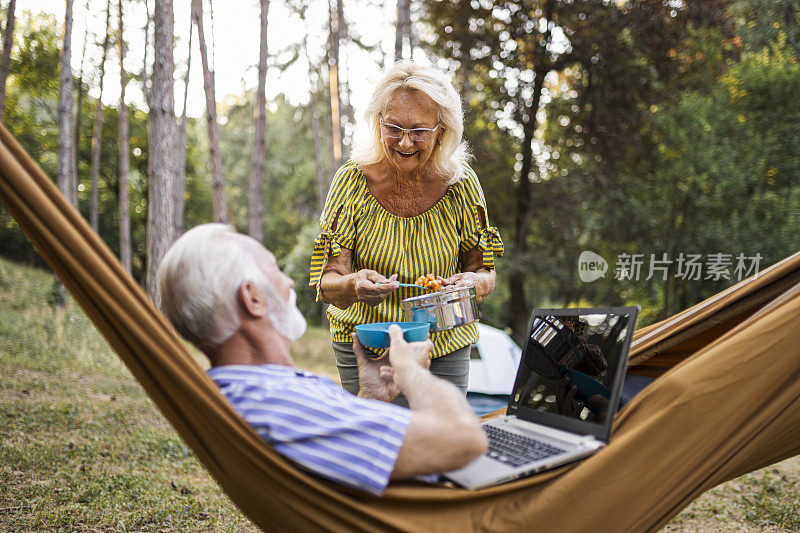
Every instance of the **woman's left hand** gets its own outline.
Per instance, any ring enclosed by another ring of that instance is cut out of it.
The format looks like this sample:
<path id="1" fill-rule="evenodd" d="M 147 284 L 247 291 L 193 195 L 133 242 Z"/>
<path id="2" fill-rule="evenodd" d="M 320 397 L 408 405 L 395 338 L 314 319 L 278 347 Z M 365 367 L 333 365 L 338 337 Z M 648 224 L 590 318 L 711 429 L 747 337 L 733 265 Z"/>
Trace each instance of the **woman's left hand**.
<path id="1" fill-rule="evenodd" d="M 447 278 L 439 277 L 436 279 L 445 287 L 451 287 L 458 288 L 474 286 L 476 290 L 476 298 L 479 303 L 492 291 L 494 284 L 494 280 L 493 271 L 482 269 L 476 271 L 471 271 L 461 272 Z"/>
<path id="2" fill-rule="evenodd" d="M 451 286 L 461 288 L 459 287 L 477 286 L 480 281 L 480 276 L 474 272 L 460 272 L 448 278 L 444 278 L 438 275 L 437 280 L 444 286 Z"/>

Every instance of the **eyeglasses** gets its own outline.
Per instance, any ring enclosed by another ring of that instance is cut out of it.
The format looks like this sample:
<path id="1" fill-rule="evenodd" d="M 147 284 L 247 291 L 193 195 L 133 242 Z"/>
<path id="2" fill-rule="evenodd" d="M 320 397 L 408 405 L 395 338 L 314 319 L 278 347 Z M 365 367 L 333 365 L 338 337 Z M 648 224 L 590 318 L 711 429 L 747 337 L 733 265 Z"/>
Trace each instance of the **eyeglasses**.
<path id="1" fill-rule="evenodd" d="M 433 128 L 413 128 L 409 129 L 385 122 L 380 117 L 380 124 L 383 135 L 389 138 L 396 139 L 400 139 L 404 134 L 408 135 L 410 140 L 414 142 L 422 142 L 430 139 L 434 131 L 436 131 L 440 124 L 438 124 Z"/>

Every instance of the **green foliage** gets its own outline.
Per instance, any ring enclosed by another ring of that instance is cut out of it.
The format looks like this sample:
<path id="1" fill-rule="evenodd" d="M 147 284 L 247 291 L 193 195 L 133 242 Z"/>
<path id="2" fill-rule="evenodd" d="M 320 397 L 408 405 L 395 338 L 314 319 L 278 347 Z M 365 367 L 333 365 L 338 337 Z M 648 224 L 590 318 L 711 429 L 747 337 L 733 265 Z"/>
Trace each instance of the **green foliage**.
<path id="1" fill-rule="evenodd" d="M 791 254 L 799 247 L 797 214 L 798 190 L 798 110 L 786 99 L 797 91 L 800 75 L 796 62 L 782 49 L 745 54 L 739 63 L 731 63 L 726 73 L 705 87 L 681 94 L 677 100 L 653 107 L 644 131 L 653 144 L 648 157 L 616 164 L 617 173 L 607 185 L 611 188 L 600 191 L 594 200 L 606 222 L 592 240 L 593 249 L 606 250 L 611 257 L 623 252 L 667 255 L 674 261 L 682 253 L 724 253 L 762 256 L 761 269 Z M 690 281 L 675 279 L 675 265 L 671 266 L 667 283 L 661 278 L 647 282 L 603 280 L 592 286 L 592 290 L 610 290 L 645 301 L 647 309 L 659 309 L 657 317 L 665 317 L 736 282 L 731 266 L 731 279 Z"/>
<path id="2" fill-rule="evenodd" d="M 485 321 L 501 327 L 512 323 L 510 277 L 523 275 L 527 306 L 635 303 L 642 305 L 645 323 L 678 311 L 728 286 L 735 279 L 687 281 L 674 278 L 614 280 L 614 262 L 621 253 L 666 254 L 673 260 L 681 253 L 762 254 L 761 268 L 796 251 L 800 232 L 800 132 L 796 95 L 800 93 L 797 38 L 800 33 L 796 2 L 752 0 L 704 2 L 507 2 L 430 0 L 421 4 L 420 18 L 430 31 L 422 44 L 437 63 L 451 72 L 465 99 L 465 131 L 487 199 L 489 223 L 500 227 L 507 255 L 499 261 L 496 291 L 482 306 Z M 316 167 L 309 109 L 280 96 L 268 104 L 263 239 L 295 281 L 300 306 L 314 324 L 322 318 L 322 308 L 308 284 L 308 264 L 318 220 Z M 59 30 L 53 17 L 24 12 L 19 16 L 8 89 L 7 126 L 49 176 L 56 173 Z M 231 221 L 241 232 L 248 229 L 253 91 L 218 104 L 226 192 Z M 131 207 L 134 276 L 142 279 L 146 258 L 148 113 L 131 107 L 129 111 L 131 154 Z M 188 120 L 184 227 L 212 220 L 210 176 L 204 117 Z M 104 106 L 100 190 L 100 235 L 116 253 L 119 247 L 117 109 Z M 37 265 L 42 261 L 7 212 L 0 208 L 1 255 Z M 78 156 L 80 211 L 88 216 L 91 127 L 94 101 L 86 96 Z M 577 258 L 584 249 L 597 252 L 611 263 L 607 276 L 588 285 L 578 278 Z M 534 117 L 538 124 L 531 143 L 533 167 L 522 181 L 525 129 Z M 330 164 L 329 121 L 322 115 L 321 160 Z M 538 113 L 533 108 L 537 75 L 547 71 Z M 531 185 L 524 212 L 516 211 L 524 182 Z"/>
<path id="3" fill-rule="evenodd" d="M 313 141 L 309 116 L 306 109 L 288 104 L 283 96 L 279 95 L 274 101 L 268 103 L 266 122 L 266 153 L 263 206 L 264 218 L 263 231 L 265 245 L 279 257 L 284 257 L 295 247 L 298 233 L 308 222 L 318 217 L 317 200 L 316 168 L 313 155 Z M 224 172 L 227 180 L 226 189 L 232 222 L 239 229 L 246 232 L 248 227 L 249 197 L 253 135 L 252 101 L 256 95 L 249 91 L 243 98 L 229 97 L 220 112 L 221 119 L 224 123 L 220 130 L 220 147 L 223 154 Z"/>
<path id="4" fill-rule="evenodd" d="M 285 258 L 281 265 L 285 273 L 295 281 L 295 289 L 297 293 L 297 303 L 298 307 L 305 317 L 312 323 L 318 324 L 322 322 L 323 312 L 323 303 L 316 301 L 316 287 L 307 285 L 310 279 L 309 266 L 309 260 L 314 241 L 320 230 L 318 222 L 312 219 L 297 233 L 297 242 L 295 246 Z"/>
<path id="5" fill-rule="evenodd" d="M 213 215 L 211 189 L 211 180 L 208 161 L 208 138 L 206 134 L 204 118 L 194 119 L 189 118 L 187 124 L 186 153 L 186 176 L 184 200 L 184 228 L 188 229 L 202 223 L 213 221 Z M 224 157 L 222 162 L 226 165 L 228 157 Z M 220 130 L 223 137 L 225 128 Z M 223 156 L 228 154 L 223 148 Z"/>
<path id="6" fill-rule="evenodd" d="M 298 305 L 312 324 L 322 321 L 322 305 L 316 302 L 316 291 L 308 286 L 309 264 L 314 239 L 319 231 L 318 219 L 316 167 L 310 116 L 307 108 L 289 105 L 282 95 L 269 103 L 266 119 L 266 155 L 263 204 L 263 227 L 264 243 L 279 259 L 280 264 L 294 280 L 298 296 Z M 253 133 L 252 102 L 256 96 L 249 91 L 243 98 L 229 97 L 221 110 L 220 147 L 223 154 L 224 172 L 227 180 L 226 189 L 231 221 L 240 231 L 248 232 L 249 198 Z M 196 204 L 196 198 L 187 203 L 187 216 Z M 326 149 L 321 158 L 327 162 L 329 155 Z M 321 142 L 329 146 L 323 137 Z"/>
<path id="7" fill-rule="evenodd" d="M 624 189 L 615 185 L 619 174 L 636 163 L 648 160 L 652 150 L 650 109 L 714 80 L 724 69 L 724 59 L 735 55 L 735 46 L 725 40 L 732 30 L 722 1 L 680 4 L 663 2 L 455 2 L 427 1 L 423 18 L 430 30 L 429 51 L 448 60 L 465 93 L 468 130 L 479 165 L 485 157 L 492 166 L 480 174 L 503 232 L 508 258 L 500 264 L 499 283 L 509 281 L 512 313 L 525 315 L 532 305 L 563 304 L 591 301 L 600 303 L 635 302 L 638 297 L 622 287 L 599 283 L 590 288 L 578 280 L 576 265 L 579 253 L 590 245 L 602 251 L 631 245 L 614 236 L 597 235 L 615 215 L 606 210 L 620 208 L 614 202 Z M 506 141 L 483 144 L 491 124 L 496 125 Z M 506 316 L 500 319 L 524 327 L 525 317 Z"/>
<path id="8" fill-rule="evenodd" d="M 57 129 L 42 126 L 57 123 L 58 79 L 57 73 L 60 68 L 59 41 L 55 17 L 47 15 L 33 15 L 25 10 L 17 21 L 7 91 L 6 114 L 5 123 L 34 159 L 38 161 L 48 175 L 56 175 Z"/>
<path id="9" fill-rule="evenodd" d="M 527 274 L 526 287 L 538 305 L 637 303 L 643 307 L 643 323 L 670 315 L 730 285 L 735 279 L 676 280 L 674 264 L 667 280 L 656 276 L 648 280 L 647 262 L 639 280 L 614 280 L 614 264 L 619 253 L 640 253 L 647 260 L 667 254 L 674 262 L 681 253 L 762 255 L 761 269 L 797 250 L 798 156 L 798 112 L 794 102 L 799 80 L 797 63 L 786 38 L 781 36 L 765 50 L 740 56 L 741 39 L 731 38 L 732 20 L 714 3 L 665 15 L 661 7 L 637 3 L 619 4 L 618 14 L 610 7 L 556 5 L 554 19 L 567 34 L 573 59 L 545 89 L 547 98 L 541 107 L 546 117 L 534 143 L 538 146 L 524 253 L 512 240 L 515 233 L 511 212 L 513 183 L 486 180 L 486 170 L 481 174 L 488 197 L 503 197 L 499 210 L 508 257 L 500 262 L 498 284 L 516 270 Z M 477 6 L 470 14 L 449 12 L 443 3 L 434 2 L 431 11 L 438 46 L 458 60 L 459 72 L 470 66 L 468 87 L 481 88 L 482 96 L 470 98 L 472 123 L 487 113 L 518 136 L 503 101 L 520 101 L 508 84 L 520 76 L 513 62 L 523 63 L 523 51 L 492 56 L 488 76 L 481 77 L 477 51 L 467 62 L 463 50 L 493 50 L 482 42 L 486 29 L 465 37 L 456 25 L 434 21 L 462 19 L 462 26 L 487 26 L 489 19 L 501 17 L 496 8 L 491 16 Z M 590 285 L 577 278 L 577 258 L 582 250 L 593 250 L 610 261 L 611 273 Z M 478 147 L 476 164 L 499 151 Z M 584 45 L 593 55 L 590 61 L 580 60 Z M 505 75 L 506 85 L 498 89 L 492 80 Z M 623 20 L 627 23 L 616 32 L 609 28 Z M 606 16 L 612 26 L 596 26 Z"/>
<path id="10" fill-rule="evenodd" d="M 55 176 L 56 170 L 58 77 L 52 74 L 58 71 L 60 58 L 55 18 L 51 16 L 34 15 L 24 10 L 17 18 L 9 78 L 7 82 L 5 119 L 4 124 L 49 176 Z M 37 254 L 6 210 L 0 206 L 0 250 L 7 256 L 42 264 Z"/>
<path id="11" fill-rule="evenodd" d="M 736 0 L 733 4 L 732 10 L 738 19 L 738 31 L 742 38 L 743 45 L 746 50 L 758 52 L 776 42 L 783 40 L 796 58 L 800 55 L 800 4 L 795 0 Z"/>
<path id="12" fill-rule="evenodd" d="M 49 306 L 53 308 L 58 307 L 64 307 L 66 304 L 66 288 L 56 279 L 54 279 L 48 292 L 46 300 Z"/>
<path id="13" fill-rule="evenodd" d="M 55 178 L 57 162 L 58 119 L 58 72 L 60 68 L 60 30 L 53 16 L 23 11 L 18 20 L 7 91 L 6 126 L 49 177 Z M 147 115 L 131 106 L 129 113 L 131 168 L 130 210 L 133 239 L 133 274 L 138 277 L 142 275 L 145 262 L 146 182 L 148 135 Z M 99 234 L 116 253 L 119 247 L 118 187 L 118 110 L 114 107 L 103 106 L 103 134 L 101 140 L 102 152 L 99 177 Z M 91 140 L 96 100 L 86 95 L 81 118 L 81 139 L 78 147 L 79 209 L 88 219 L 90 206 Z M 0 208 L 0 249 L 4 256 L 36 264 L 42 264 L 41 259 L 5 209 Z"/>

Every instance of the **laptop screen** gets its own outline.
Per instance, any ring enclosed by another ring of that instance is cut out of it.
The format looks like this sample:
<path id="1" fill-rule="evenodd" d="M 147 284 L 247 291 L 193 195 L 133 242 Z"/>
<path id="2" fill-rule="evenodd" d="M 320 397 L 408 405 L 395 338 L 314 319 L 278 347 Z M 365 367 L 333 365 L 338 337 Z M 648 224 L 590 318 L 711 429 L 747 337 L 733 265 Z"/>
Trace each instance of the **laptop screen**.
<path id="1" fill-rule="evenodd" d="M 608 439 L 614 414 L 617 410 L 632 336 L 638 314 L 636 306 L 623 308 L 535 310 L 532 316 L 518 372 L 507 411 L 520 418 L 574 432 L 593 435 L 604 440 Z"/>

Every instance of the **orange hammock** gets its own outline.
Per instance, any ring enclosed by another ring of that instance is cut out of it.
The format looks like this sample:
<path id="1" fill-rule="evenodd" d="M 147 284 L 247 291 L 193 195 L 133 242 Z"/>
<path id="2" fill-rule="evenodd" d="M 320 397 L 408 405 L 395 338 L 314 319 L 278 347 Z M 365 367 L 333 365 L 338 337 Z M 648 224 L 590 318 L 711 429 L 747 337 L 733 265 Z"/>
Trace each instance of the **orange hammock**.
<path id="1" fill-rule="evenodd" d="M 162 412 L 237 506 L 262 529 L 273 531 L 511 531 L 552 528 L 562 531 L 643 531 L 657 529 L 701 493 L 719 483 L 800 453 L 800 300 L 797 286 L 781 285 L 781 280 L 794 281 L 800 261 L 796 255 L 751 283 L 745 283 L 720 300 L 710 299 L 675 318 L 639 331 L 633 362 L 636 367 L 696 338 L 705 346 L 659 377 L 627 405 L 616 420 L 610 445 L 589 459 L 544 474 L 477 492 L 411 483 L 393 483 L 380 499 L 344 489 L 299 471 L 274 451 L 233 411 L 117 259 L 6 130 L 0 126 L 0 199 Z"/>

